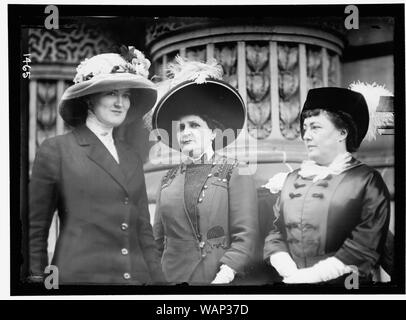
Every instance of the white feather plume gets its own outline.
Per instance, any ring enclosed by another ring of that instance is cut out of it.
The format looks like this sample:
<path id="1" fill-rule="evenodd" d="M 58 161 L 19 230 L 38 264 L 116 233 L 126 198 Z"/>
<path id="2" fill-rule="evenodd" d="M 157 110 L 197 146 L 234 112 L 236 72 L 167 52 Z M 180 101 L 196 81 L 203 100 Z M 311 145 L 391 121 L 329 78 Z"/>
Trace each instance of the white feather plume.
<path id="1" fill-rule="evenodd" d="M 349 89 L 361 93 L 364 97 L 367 103 L 369 111 L 370 117 L 369 125 L 368 130 L 365 138 L 369 141 L 376 139 L 377 128 L 383 126 L 390 124 L 393 120 L 393 114 L 387 113 L 377 113 L 376 110 L 378 106 L 379 102 L 381 96 L 393 96 L 393 93 L 381 85 L 376 84 L 375 82 L 371 84 L 359 81 L 349 84 Z"/>
<path id="2" fill-rule="evenodd" d="M 177 55 L 175 59 L 175 62 L 168 65 L 168 75 L 171 79 L 173 86 L 185 81 L 192 80 L 196 83 L 199 84 L 205 83 L 207 79 L 211 78 L 214 79 L 221 80 L 223 75 L 223 70 L 221 65 L 217 63 L 216 59 L 209 59 L 206 64 L 201 62 L 195 61 L 190 61 Z"/>

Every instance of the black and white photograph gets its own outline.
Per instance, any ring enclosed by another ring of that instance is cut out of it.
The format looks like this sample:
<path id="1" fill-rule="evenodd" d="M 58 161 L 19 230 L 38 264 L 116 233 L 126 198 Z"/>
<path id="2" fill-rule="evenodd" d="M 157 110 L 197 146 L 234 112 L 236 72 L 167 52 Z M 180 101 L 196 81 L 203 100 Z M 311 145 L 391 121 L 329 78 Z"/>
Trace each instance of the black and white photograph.
<path id="1" fill-rule="evenodd" d="M 345 4 L 287 4 L 196 5 L 82 4 L 57 3 L 7 4 L 10 177 L 10 292 L 11 296 L 108 295 L 200 296 L 259 295 L 393 295 L 405 294 L 405 8 L 403 3 Z"/>

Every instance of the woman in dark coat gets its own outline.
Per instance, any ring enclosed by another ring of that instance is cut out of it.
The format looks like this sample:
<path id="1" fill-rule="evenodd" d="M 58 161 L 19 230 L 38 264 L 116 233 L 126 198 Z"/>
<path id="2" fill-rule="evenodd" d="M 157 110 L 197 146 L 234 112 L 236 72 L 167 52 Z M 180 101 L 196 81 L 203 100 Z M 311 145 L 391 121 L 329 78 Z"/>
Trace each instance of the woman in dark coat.
<path id="1" fill-rule="evenodd" d="M 389 192 L 381 176 L 377 171 L 354 158 L 350 153 L 356 151 L 367 132 L 369 121 L 369 112 L 365 99 L 360 93 L 340 88 L 321 88 L 310 90 L 301 115 L 301 133 L 307 149 L 309 160 L 304 161 L 299 169 L 294 171 L 288 175 L 274 209 L 276 218 L 273 229 L 265 240 L 264 259 L 273 266 L 286 283 L 313 283 L 330 281 L 338 281 L 354 270 L 358 271 L 359 277 L 364 280 L 370 280 L 372 270 L 379 262 L 388 230 L 390 211 Z"/>
<path id="2" fill-rule="evenodd" d="M 79 65 L 73 85 L 65 91 L 60 104 L 60 115 L 73 128 L 72 132 L 45 140 L 36 154 L 29 187 L 29 262 L 32 281 L 41 281 L 47 264 L 47 239 L 53 214 L 57 209 L 60 220 L 60 234 L 56 244 L 55 253 L 51 264 L 57 266 L 59 273 L 59 284 L 144 284 L 164 281 L 157 250 L 153 237 L 141 159 L 133 148 L 116 138 L 114 129 L 132 118 L 134 109 L 144 114 L 156 101 L 157 93 L 152 83 L 147 79 L 149 62 L 140 51 L 130 47 L 125 57 L 116 53 L 101 54 L 86 60 Z"/>
<path id="3" fill-rule="evenodd" d="M 256 191 L 252 177 L 236 161 L 219 155 L 215 151 L 224 147 L 222 137 L 218 130 L 230 129 L 226 145 L 233 141 L 244 124 L 246 115 L 244 103 L 236 90 L 226 83 L 213 76 L 213 71 L 220 67 L 193 62 L 185 62 L 178 57 L 181 66 L 172 81 L 177 84 L 161 99 L 156 107 L 152 117 L 154 129 L 158 129 L 163 142 L 175 150 L 181 150 L 183 157 L 182 163 L 169 171 L 163 179 L 158 193 L 157 204 L 153 228 L 155 238 L 161 250 L 163 272 L 170 283 L 209 284 L 226 284 L 232 282 L 237 274 L 242 276 L 251 262 L 258 231 L 257 200 Z M 181 77 L 191 79 L 194 75 L 196 80 L 178 81 Z M 172 120 L 174 124 L 175 132 L 172 132 Z M 204 79 L 197 76 L 204 74 Z M 192 76 L 185 77 L 186 73 Z"/>

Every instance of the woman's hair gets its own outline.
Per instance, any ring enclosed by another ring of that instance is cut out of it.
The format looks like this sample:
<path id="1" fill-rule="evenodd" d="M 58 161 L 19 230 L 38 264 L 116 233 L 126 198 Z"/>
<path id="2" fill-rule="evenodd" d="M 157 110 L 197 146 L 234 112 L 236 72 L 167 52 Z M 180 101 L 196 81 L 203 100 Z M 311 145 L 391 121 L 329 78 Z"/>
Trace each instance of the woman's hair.
<path id="1" fill-rule="evenodd" d="M 326 115 L 336 128 L 339 130 L 343 129 L 347 131 L 346 148 L 348 152 L 354 152 L 358 149 L 359 145 L 357 144 L 358 138 L 358 131 L 355 123 L 351 116 L 347 112 L 337 111 L 333 112 L 323 109 L 313 109 L 311 110 L 307 110 L 301 113 L 300 126 L 301 133 L 302 139 L 304 134 L 303 129 L 303 124 L 305 119 L 309 117 L 316 116 L 320 115 L 322 113 L 326 114 Z"/>
<path id="2" fill-rule="evenodd" d="M 212 130 L 219 129 L 222 131 L 226 130 L 225 129 L 224 125 L 218 121 L 209 116 L 205 114 L 198 114 L 200 115 L 196 115 L 203 119 L 207 124 L 210 129 Z"/>

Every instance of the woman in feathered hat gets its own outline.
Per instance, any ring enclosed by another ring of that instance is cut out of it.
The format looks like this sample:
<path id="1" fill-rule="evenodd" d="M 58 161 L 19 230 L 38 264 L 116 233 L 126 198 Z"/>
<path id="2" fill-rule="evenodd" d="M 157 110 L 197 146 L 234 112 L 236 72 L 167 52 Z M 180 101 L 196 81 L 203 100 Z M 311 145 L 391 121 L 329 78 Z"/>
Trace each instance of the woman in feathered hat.
<path id="1" fill-rule="evenodd" d="M 368 131 L 369 123 L 369 110 L 363 95 L 352 90 L 341 88 L 320 88 L 310 90 L 302 111 L 300 121 L 301 134 L 307 149 L 309 160 L 304 161 L 299 169 L 292 172 L 287 176 L 274 210 L 276 218 L 273 229 L 265 240 L 264 259 L 273 266 L 286 283 L 313 283 L 330 281 L 340 283 L 355 269 L 361 280 L 371 281 L 372 270 L 379 263 L 388 230 L 390 211 L 390 200 L 388 190 L 381 176 L 377 171 L 354 158 L 351 153 L 357 150 Z"/>
<path id="2" fill-rule="evenodd" d="M 59 269 L 59 283 L 102 284 L 144 284 L 164 281 L 157 249 L 153 238 L 141 159 L 133 149 L 115 137 L 115 129 L 126 120 L 130 122 L 135 110 L 142 115 L 156 103 L 157 93 L 152 82 L 147 79 L 150 64 L 141 52 L 131 47 L 122 47 L 121 54 L 111 53 L 101 54 L 85 60 L 78 66 L 74 84 L 65 91 L 59 105 L 61 117 L 74 129 L 70 133 L 45 140 L 39 149 L 35 159 L 29 189 L 29 256 L 31 281 L 41 281 L 48 262 L 47 251 L 47 238 L 53 214 L 57 209 L 60 220 L 60 232 L 52 262 Z"/>
<path id="3" fill-rule="evenodd" d="M 251 261 L 258 229 L 256 192 L 252 176 L 239 174 L 240 167 L 235 160 L 231 160 L 217 154 L 216 150 L 223 148 L 234 140 L 244 125 L 246 114 L 245 106 L 238 92 L 228 84 L 220 80 L 223 70 L 214 60 L 207 64 L 185 61 L 178 56 L 177 62 L 171 66 L 172 76 L 170 83 L 171 89 L 161 98 L 152 115 L 152 127 L 158 130 L 162 142 L 174 149 L 182 152 L 184 160 L 180 165 L 170 170 L 163 179 L 158 194 L 153 228 L 155 238 L 162 252 L 162 267 L 167 280 L 172 283 L 207 284 L 224 284 L 232 282 L 237 273 L 243 275 Z M 229 133 L 225 142 L 221 133 L 224 129 L 228 129 Z"/>

